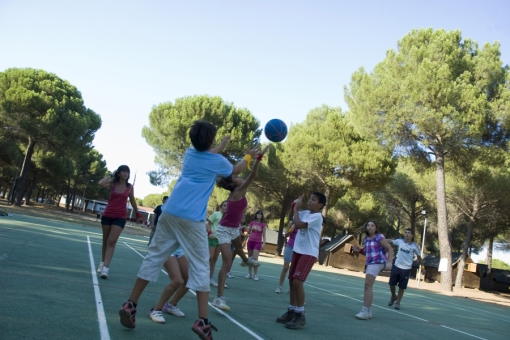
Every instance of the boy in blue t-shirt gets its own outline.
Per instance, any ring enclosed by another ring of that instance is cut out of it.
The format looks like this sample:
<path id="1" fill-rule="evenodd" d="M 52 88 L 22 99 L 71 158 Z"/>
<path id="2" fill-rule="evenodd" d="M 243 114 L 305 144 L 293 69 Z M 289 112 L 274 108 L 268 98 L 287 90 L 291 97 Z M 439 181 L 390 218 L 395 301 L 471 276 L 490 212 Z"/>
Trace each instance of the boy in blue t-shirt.
<path id="1" fill-rule="evenodd" d="M 396 260 L 394 265 L 392 268 L 389 281 L 391 296 L 388 306 L 395 304 L 395 309 L 400 309 L 400 303 L 406 289 L 411 271 L 413 261 L 416 254 L 418 261 L 422 267 L 422 271 L 425 275 L 425 270 L 423 266 L 423 261 L 418 246 L 412 241 L 413 237 L 412 231 L 409 228 L 405 230 L 404 239 L 388 240 L 391 244 L 398 246 L 398 250 Z M 396 288 L 397 282 L 399 287 L 398 296 L 396 294 Z"/>
<path id="2" fill-rule="evenodd" d="M 207 204 L 215 184 L 218 175 L 227 177 L 239 173 L 246 168 L 248 162 L 259 152 L 256 148 L 249 151 L 241 161 L 235 167 L 219 153 L 228 143 L 230 136 L 225 137 L 217 148 L 213 147 L 217 129 L 213 124 L 205 121 L 196 121 L 190 129 L 189 136 L 193 146 L 186 150 L 184 157 L 181 175 L 168 199 L 163 206 L 155 234 L 148 248 L 148 252 L 143 261 L 129 299 L 119 310 L 121 324 L 128 328 L 135 328 L 136 304 L 148 283 L 157 281 L 162 265 L 180 245 L 183 249 L 189 261 L 189 277 L 186 287 L 196 291 L 198 306 L 198 318 L 191 329 L 202 339 L 212 339 L 211 329 L 217 329 L 208 322 L 209 278 L 209 253 L 205 222 Z"/>

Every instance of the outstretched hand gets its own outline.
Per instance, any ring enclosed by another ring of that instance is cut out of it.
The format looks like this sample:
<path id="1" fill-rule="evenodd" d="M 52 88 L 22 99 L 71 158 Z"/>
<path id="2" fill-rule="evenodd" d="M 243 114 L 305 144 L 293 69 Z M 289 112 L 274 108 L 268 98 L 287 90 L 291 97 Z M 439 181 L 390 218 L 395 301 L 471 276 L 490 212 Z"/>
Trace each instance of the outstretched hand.
<path id="1" fill-rule="evenodd" d="M 299 210 L 301 207 L 303 203 L 304 197 L 304 195 L 301 196 L 294 201 L 295 205 L 294 203 L 294 210 Z"/>
<path id="2" fill-rule="evenodd" d="M 254 148 L 246 152 L 248 154 L 253 158 L 255 158 L 259 152 L 259 147 L 254 147 Z"/>

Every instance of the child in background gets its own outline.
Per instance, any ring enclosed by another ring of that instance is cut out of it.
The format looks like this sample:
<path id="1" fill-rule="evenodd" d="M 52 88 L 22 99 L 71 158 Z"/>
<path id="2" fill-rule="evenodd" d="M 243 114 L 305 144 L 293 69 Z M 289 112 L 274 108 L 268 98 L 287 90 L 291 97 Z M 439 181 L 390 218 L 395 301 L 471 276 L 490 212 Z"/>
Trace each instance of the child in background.
<path id="1" fill-rule="evenodd" d="M 258 260 L 259 252 L 265 248 L 266 236 L 266 230 L 267 226 L 264 222 L 264 218 L 262 210 L 258 210 L 255 214 L 255 218 L 250 224 L 250 234 L 249 239 L 247 244 L 248 254 L 249 257 L 255 259 L 253 260 Z M 248 279 L 254 278 L 254 281 L 258 281 L 258 268 L 256 267 L 253 268 L 253 276 L 252 273 L 252 267 L 248 267 L 248 274 L 244 277 Z"/>
<path id="2" fill-rule="evenodd" d="M 218 286 L 218 284 L 214 278 L 215 265 L 219 256 L 220 250 L 218 240 L 216 235 L 217 229 L 218 224 L 226 210 L 227 206 L 227 201 L 223 201 L 220 206 L 219 210 L 218 210 L 211 214 L 206 222 L 206 226 L 208 235 L 209 251 L 210 256 L 209 260 L 210 266 L 210 286 Z M 225 282 L 226 289 L 228 287 Z"/>
<path id="3" fill-rule="evenodd" d="M 379 233 L 376 221 L 370 220 L 364 224 L 364 228 L 366 235 L 363 248 L 356 246 L 353 247 L 353 252 L 357 255 L 360 253 L 366 255 L 366 275 L 364 289 L 364 300 L 362 310 L 356 315 L 356 319 L 365 320 L 372 318 L 372 313 L 371 308 L 373 300 L 373 284 L 378 274 L 384 269 L 391 270 L 393 257 L 393 249 L 383 235 Z"/>
<path id="4" fill-rule="evenodd" d="M 284 264 L 281 271 L 279 284 L 275 292 L 279 294 L 281 293 L 281 290 L 292 259 L 293 249 L 294 244 L 297 233 L 297 229 L 295 229 L 294 224 L 292 220 L 293 211 L 295 203 L 293 201 L 289 214 L 289 220 L 288 227 L 284 235 L 285 238 L 288 238 L 285 248 L 284 253 Z"/>

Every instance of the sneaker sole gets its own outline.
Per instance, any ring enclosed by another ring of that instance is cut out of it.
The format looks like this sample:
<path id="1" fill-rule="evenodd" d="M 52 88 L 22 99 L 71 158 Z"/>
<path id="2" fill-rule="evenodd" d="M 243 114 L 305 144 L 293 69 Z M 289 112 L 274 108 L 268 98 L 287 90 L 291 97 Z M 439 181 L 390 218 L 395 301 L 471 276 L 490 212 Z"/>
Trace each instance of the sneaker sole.
<path id="1" fill-rule="evenodd" d="M 218 306 L 213 303 L 210 305 L 214 306 L 214 307 L 224 311 L 230 311 L 230 307 L 228 306 Z"/>
<path id="2" fill-rule="evenodd" d="M 163 313 L 172 315 L 178 317 L 184 317 L 185 315 L 184 313 L 178 314 L 166 311 L 163 311 Z"/>
<path id="3" fill-rule="evenodd" d="M 103 279 L 107 279 L 108 277 L 108 275 L 101 275 L 100 277 Z"/>
<path id="4" fill-rule="evenodd" d="M 289 329 L 298 329 L 302 326 L 306 325 L 306 321 L 304 322 L 299 326 L 291 325 L 287 325 L 286 323 L 285 327 Z"/>
<path id="5" fill-rule="evenodd" d="M 165 321 L 158 321 L 149 316 L 150 319 L 154 322 L 160 324 L 164 324 L 167 322 Z"/>
<path id="6" fill-rule="evenodd" d="M 130 317 L 131 316 L 126 310 L 122 309 L 118 311 L 121 318 L 120 321 L 123 326 L 127 328 L 133 329 L 137 326 L 131 322 Z"/>
<path id="7" fill-rule="evenodd" d="M 366 317 L 361 317 L 355 316 L 357 319 L 362 320 L 369 320 L 371 317 L 370 316 Z"/>

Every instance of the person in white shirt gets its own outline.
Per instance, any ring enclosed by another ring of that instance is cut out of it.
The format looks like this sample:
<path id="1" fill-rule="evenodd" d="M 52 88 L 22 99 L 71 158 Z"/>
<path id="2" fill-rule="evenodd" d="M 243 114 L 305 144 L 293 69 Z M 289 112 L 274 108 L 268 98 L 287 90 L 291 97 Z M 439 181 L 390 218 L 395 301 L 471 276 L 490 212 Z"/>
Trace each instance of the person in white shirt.
<path id="1" fill-rule="evenodd" d="M 291 265 L 288 278 L 290 287 L 290 304 L 287 312 L 275 320 L 279 323 L 284 323 L 286 328 L 296 329 L 306 324 L 304 309 L 305 294 L 304 287 L 304 283 L 318 257 L 320 238 L 322 228 L 323 218 L 321 211 L 326 203 L 326 197 L 321 193 L 315 192 L 311 194 L 308 203 L 308 210 L 300 211 L 305 196 L 302 196 L 295 201 L 293 216 L 294 226 L 298 231 L 295 240 Z"/>
<path id="2" fill-rule="evenodd" d="M 391 296 L 388 306 L 395 304 L 394 309 L 400 309 L 400 303 L 404 294 L 405 288 L 406 290 L 411 270 L 413 261 L 416 254 L 418 261 L 422 267 L 422 271 L 425 275 L 425 270 L 418 246 L 412 241 L 413 237 L 412 230 L 408 228 L 404 233 L 404 239 L 387 240 L 392 244 L 398 246 L 398 250 L 396 260 L 394 265 L 392 268 L 389 281 Z M 397 283 L 399 287 L 398 294 L 396 296 L 396 287 Z"/>

